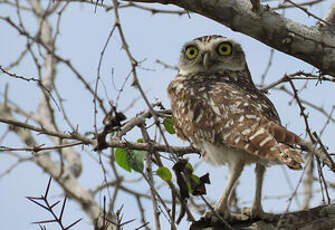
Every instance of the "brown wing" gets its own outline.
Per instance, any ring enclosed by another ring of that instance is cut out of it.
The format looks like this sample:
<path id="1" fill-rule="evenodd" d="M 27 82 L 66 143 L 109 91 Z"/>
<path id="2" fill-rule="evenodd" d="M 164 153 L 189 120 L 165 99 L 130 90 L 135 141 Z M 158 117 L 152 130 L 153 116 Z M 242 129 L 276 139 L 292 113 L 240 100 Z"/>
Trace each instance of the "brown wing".
<path id="1" fill-rule="evenodd" d="M 191 81 L 184 77 L 177 77 L 169 86 L 168 91 L 171 99 L 173 115 L 178 136 L 185 140 L 205 140 L 213 144 L 222 145 L 243 150 L 262 159 L 280 161 L 295 169 L 301 168 L 302 159 L 300 155 L 300 151 L 291 146 L 296 143 L 299 137 L 282 127 L 277 113 L 274 107 L 268 98 L 251 85 L 233 84 L 224 80 L 220 80 L 216 79 L 212 81 L 207 77 L 206 82 L 202 81 Z"/>

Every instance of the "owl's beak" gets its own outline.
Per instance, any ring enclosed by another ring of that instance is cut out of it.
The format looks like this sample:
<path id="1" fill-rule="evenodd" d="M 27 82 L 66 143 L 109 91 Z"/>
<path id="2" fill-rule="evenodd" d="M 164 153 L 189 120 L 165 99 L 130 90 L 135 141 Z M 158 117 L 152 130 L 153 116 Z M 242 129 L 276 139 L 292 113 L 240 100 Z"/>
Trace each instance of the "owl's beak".
<path id="1" fill-rule="evenodd" d="M 213 64 L 212 63 L 211 59 L 210 54 L 209 52 L 204 52 L 202 55 L 202 63 L 204 67 L 206 70 L 210 68 L 209 67 Z"/>

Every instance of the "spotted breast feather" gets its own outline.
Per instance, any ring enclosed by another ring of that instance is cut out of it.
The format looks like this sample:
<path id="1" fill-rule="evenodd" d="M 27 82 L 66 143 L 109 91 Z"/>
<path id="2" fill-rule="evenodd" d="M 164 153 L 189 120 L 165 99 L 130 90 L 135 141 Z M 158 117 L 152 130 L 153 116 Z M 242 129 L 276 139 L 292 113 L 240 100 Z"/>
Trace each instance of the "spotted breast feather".
<path id="1" fill-rule="evenodd" d="M 188 76 L 178 75 L 175 80 L 171 82 L 168 88 L 168 92 L 172 103 L 173 118 L 175 123 L 177 134 L 182 139 L 191 141 L 203 150 L 205 150 L 204 143 L 223 146 L 244 152 L 252 156 L 250 162 L 262 161 L 265 163 L 284 163 L 291 168 L 296 169 L 300 169 L 303 161 L 301 157 L 301 151 L 293 147 L 294 144 L 299 143 L 300 139 L 298 136 L 282 127 L 277 113 L 273 105 L 268 98 L 249 82 L 245 82 L 241 76 L 242 72 L 233 72 L 229 73 L 222 73 L 204 77 L 199 74 L 192 76 Z"/>

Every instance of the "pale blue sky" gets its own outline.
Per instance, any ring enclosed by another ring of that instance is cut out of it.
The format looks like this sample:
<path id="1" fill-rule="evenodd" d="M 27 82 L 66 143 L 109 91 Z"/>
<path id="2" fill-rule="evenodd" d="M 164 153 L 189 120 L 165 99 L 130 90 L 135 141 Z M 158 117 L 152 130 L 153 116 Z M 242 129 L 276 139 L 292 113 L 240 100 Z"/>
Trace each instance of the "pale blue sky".
<path id="1" fill-rule="evenodd" d="M 150 101 L 159 98 L 165 106 L 169 107 L 166 91 L 167 84 L 173 79 L 176 71 L 165 69 L 156 63 L 156 58 L 172 65 L 177 64 L 181 47 L 183 43 L 195 37 L 210 34 L 219 34 L 231 37 L 240 42 L 245 51 L 250 70 L 255 83 L 259 83 L 267 63 L 270 52 L 270 48 L 251 38 L 231 30 L 215 22 L 195 14 L 179 16 L 159 14 L 155 15 L 136 9 L 120 9 L 121 21 L 130 49 L 136 59 L 143 61 L 138 72 L 140 82 L 145 90 Z M 61 32 L 57 44 L 57 53 L 70 61 L 93 87 L 95 81 L 99 56 L 106 39 L 114 23 L 113 11 L 107 12 L 98 8 L 96 14 L 92 5 L 75 3 L 71 3 L 69 8 L 65 11 L 60 28 Z M 31 163 L 23 163 L 7 176 L 0 178 L 0 207 L 2 229 L 40 229 L 29 222 L 49 217 L 45 212 L 23 197 L 31 195 L 39 195 L 43 192 L 49 176 Z M 65 106 L 71 119 L 81 132 L 93 130 L 93 104 L 91 95 L 86 92 L 84 87 L 64 65 L 60 64 L 58 68 L 56 84 L 62 96 L 66 99 Z M 118 92 L 114 85 L 119 88 L 130 70 L 129 62 L 121 48 L 120 38 L 115 34 L 107 48 L 102 67 L 102 80 L 107 90 L 107 97 L 102 86 L 98 91 L 107 100 L 115 100 Z M 5 83 L 9 82 L 9 97 L 28 111 L 36 111 L 40 90 L 34 83 L 17 80 L 10 80 L 0 73 L 0 92 L 3 93 Z M 304 135 L 304 123 L 295 104 L 289 105 L 291 99 L 282 92 L 271 90 L 269 96 L 274 103 L 281 117 L 283 124 L 298 134 Z M 0 20 L 0 65 L 5 66 L 15 60 L 26 41 L 5 23 Z M 292 73 L 301 70 L 308 72 L 314 70 L 311 66 L 299 60 L 279 52 L 275 52 L 272 65 L 265 83 L 269 83 L 281 77 L 285 73 Z M 310 81 L 308 89 L 303 91 L 302 96 L 329 111 L 334 103 L 333 99 L 334 91 L 331 84 L 325 82 L 316 86 Z M 264 196 L 289 194 L 293 191 L 288 186 L 281 167 L 275 166 L 269 169 L 266 175 L 264 187 Z M 78 148 L 84 163 L 84 170 L 80 180 L 85 186 L 93 188 L 103 180 L 102 171 L 87 153 L 95 155 L 91 147 L 85 147 L 86 152 Z M 222 191 L 227 173 L 226 167 L 212 167 L 204 162 L 197 172 L 199 174 L 210 172 L 212 184 L 208 188 L 208 199 L 215 200 Z M 249 202 L 243 205 L 248 207 L 253 197 L 254 185 L 253 166 L 246 168 L 241 178 L 238 193 L 241 202 Z M 66 223 L 81 217 L 85 219 L 74 229 L 92 229 L 89 220 L 75 202 L 67 202 Z M 117 207 L 124 203 L 125 220 L 137 218 L 133 225 L 129 225 L 129 229 L 141 224 L 132 199 L 124 194 L 117 203 Z M 136 89 L 130 87 L 129 81 L 118 102 L 120 111 L 124 109 L 139 95 Z M 10 71 L 30 77 L 36 77 L 36 71 L 29 56 L 20 65 Z M 308 108 L 309 118 L 312 130 L 319 131 L 327 119 L 315 110 Z M 264 200 L 264 210 L 279 212 L 286 208 L 287 202 L 287 198 L 279 200 Z M 335 146 L 333 139 L 335 132 L 334 124 L 330 124 L 323 137 L 323 142 L 333 150 Z M 300 11 L 288 10 L 285 15 L 305 23 L 315 23 Z M 0 173 L 14 162 L 13 158 L 0 153 Z M 0 145 L 18 147 L 23 146 L 14 135 L 10 134 Z M 142 99 L 125 113 L 129 117 L 146 108 Z M 0 3 L 0 15 L 9 16 L 16 21 L 15 10 Z M 23 13 L 25 26 L 36 32 L 36 20 Z M 318 15 L 324 15 L 331 1 L 326 2 L 310 10 Z M 51 194 L 53 199 L 62 199 L 61 191 L 54 181 Z M 70 130 L 59 111 L 55 111 L 61 128 L 65 131 Z M 302 173 L 286 170 L 289 174 L 294 186 Z M 152 209 L 151 202 L 145 202 L 145 208 L 149 217 Z M 186 144 L 177 140 L 175 136 L 168 136 L 172 144 Z M 320 204 L 321 196 L 316 195 L 313 201 L 314 205 Z M 147 193 L 148 187 L 143 184 L 136 189 Z M 125 171 L 125 176 L 132 178 L 139 177 L 134 173 L 128 175 Z M 199 157 L 189 155 L 193 162 L 197 162 Z M 5 126 L 0 124 L 0 136 L 4 132 Z M 102 195 L 98 195 L 97 200 L 102 204 Z M 126 138 L 133 139 L 137 137 L 135 133 Z M 55 226 L 49 225 L 47 229 L 59 229 Z M 179 229 L 189 225 L 184 221 Z M 173 8 L 167 6 L 153 5 L 154 7 Z M 52 17 L 52 24 L 56 23 L 56 17 Z M 101 122 L 102 114 L 100 113 L 97 118 Z M 301 88 L 303 82 L 296 83 Z M 298 206 L 293 202 L 293 208 Z M 166 223 L 163 215 L 162 220 Z M 148 218 L 152 223 L 153 219 Z"/>

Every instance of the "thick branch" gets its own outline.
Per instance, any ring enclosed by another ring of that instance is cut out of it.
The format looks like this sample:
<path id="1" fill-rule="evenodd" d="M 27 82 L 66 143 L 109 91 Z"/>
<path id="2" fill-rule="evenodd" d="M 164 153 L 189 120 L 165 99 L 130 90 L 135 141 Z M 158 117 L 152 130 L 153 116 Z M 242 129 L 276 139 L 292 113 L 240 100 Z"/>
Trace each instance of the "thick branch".
<path id="1" fill-rule="evenodd" d="M 319 29 L 319 27 L 308 26 L 304 25 L 282 16 L 265 6 L 260 5 L 258 11 L 252 11 L 252 6 L 249 0 L 227 0 L 223 1 L 201 0 L 140 0 L 140 2 L 159 2 L 164 4 L 169 3 L 179 6 L 187 10 L 197 13 L 214 20 L 234 30 L 245 34 L 252 37 L 269 46 L 305 61 L 321 70 L 322 73 L 335 76 L 335 37 L 331 31 L 326 31 Z"/>
<path id="2" fill-rule="evenodd" d="M 256 230 L 278 230 L 276 229 L 295 230 L 297 229 L 302 230 L 330 230 L 334 229 L 335 225 L 335 205 L 330 205 L 328 206 L 321 206 L 308 210 L 299 211 L 283 214 L 276 214 L 271 221 L 256 220 L 252 221 L 246 220 L 238 221 L 234 221 L 234 223 L 230 223 L 233 228 L 237 230 L 243 229 Z M 214 224 L 215 226 L 212 227 L 213 230 L 224 229 L 224 224 L 216 223 L 211 223 L 200 220 L 200 221 L 193 223 L 190 229 L 195 230 L 202 229 L 206 226 Z M 242 215 L 237 214 L 236 217 L 239 218 L 243 218 Z"/>

